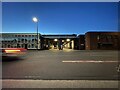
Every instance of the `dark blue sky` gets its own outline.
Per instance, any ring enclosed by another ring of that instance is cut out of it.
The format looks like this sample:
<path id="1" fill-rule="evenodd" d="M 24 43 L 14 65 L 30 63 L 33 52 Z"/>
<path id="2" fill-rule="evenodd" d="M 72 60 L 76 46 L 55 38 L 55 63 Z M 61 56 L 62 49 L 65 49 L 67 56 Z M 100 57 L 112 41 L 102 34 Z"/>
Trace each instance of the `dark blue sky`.
<path id="1" fill-rule="evenodd" d="M 36 24 L 32 21 L 32 17 L 36 16 L 37 17 L 40 19 L 39 22 L 39 32 L 42 34 L 82 34 L 89 31 L 117 31 L 118 29 L 118 3 L 116 2 L 106 2 L 108 3 L 102 2 L 104 3 L 96 2 L 84 2 L 86 3 L 80 2 L 76 3 L 70 2 L 65 3 L 65 2 L 60 3 L 60 2 L 55 3 L 53 2 L 29 2 L 16 2 L 18 3 L 12 2 L 3 2 L 2 5 L 2 15 L 3 27 L 3 32 L 26 32 L 30 33 L 32 32 L 36 33 Z"/>

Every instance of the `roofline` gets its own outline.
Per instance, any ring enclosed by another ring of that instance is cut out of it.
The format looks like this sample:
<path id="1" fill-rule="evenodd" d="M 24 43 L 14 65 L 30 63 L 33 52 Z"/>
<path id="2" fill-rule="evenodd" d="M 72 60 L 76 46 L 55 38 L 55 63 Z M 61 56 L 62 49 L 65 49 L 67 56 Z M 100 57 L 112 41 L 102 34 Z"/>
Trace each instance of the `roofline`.
<path id="1" fill-rule="evenodd" d="M 75 34 L 42 34 L 45 35 L 77 35 Z"/>
<path id="2" fill-rule="evenodd" d="M 89 31 L 85 33 L 118 33 L 116 32 L 120 33 L 119 31 Z"/>
<path id="3" fill-rule="evenodd" d="M 1 34 L 38 34 L 34 33 L 0 33 Z M 38 35 L 39 33 L 41 35 L 39 32 Z"/>

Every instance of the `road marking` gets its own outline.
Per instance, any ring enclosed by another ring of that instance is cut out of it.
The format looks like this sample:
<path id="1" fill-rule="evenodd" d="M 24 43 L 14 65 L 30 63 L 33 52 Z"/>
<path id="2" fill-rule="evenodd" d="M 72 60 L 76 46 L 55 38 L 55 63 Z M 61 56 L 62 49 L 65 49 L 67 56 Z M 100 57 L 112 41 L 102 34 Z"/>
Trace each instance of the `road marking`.
<path id="1" fill-rule="evenodd" d="M 74 61 L 70 60 L 72 61 L 63 61 L 61 62 L 68 63 L 117 63 L 119 61 L 106 61 L 98 60 L 100 61 L 90 60 L 82 60 L 76 61 L 72 60 Z"/>

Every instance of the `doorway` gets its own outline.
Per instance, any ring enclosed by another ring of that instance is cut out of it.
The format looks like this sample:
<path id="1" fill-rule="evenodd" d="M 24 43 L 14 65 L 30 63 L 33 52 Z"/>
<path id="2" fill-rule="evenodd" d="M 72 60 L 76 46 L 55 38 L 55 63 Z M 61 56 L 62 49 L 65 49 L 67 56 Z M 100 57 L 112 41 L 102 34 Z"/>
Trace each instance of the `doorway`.
<path id="1" fill-rule="evenodd" d="M 25 43 L 25 49 L 29 48 L 28 47 L 27 43 L 26 45 Z"/>

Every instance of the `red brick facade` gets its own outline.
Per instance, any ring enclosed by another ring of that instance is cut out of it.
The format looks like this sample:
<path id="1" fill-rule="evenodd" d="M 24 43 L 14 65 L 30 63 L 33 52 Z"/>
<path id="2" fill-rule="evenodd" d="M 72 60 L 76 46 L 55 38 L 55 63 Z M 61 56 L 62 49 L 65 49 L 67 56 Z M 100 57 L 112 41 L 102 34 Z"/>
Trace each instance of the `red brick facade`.
<path id="1" fill-rule="evenodd" d="M 85 49 L 88 50 L 118 50 L 119 49 L 120 51 L 120 32 L 87 32 L 85 35 Z"/>

